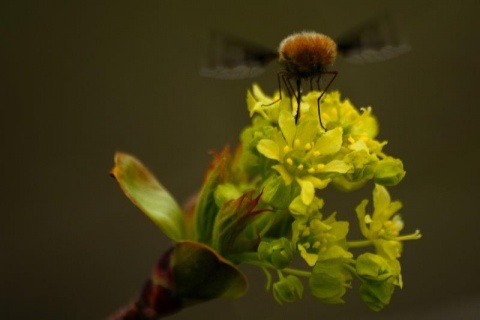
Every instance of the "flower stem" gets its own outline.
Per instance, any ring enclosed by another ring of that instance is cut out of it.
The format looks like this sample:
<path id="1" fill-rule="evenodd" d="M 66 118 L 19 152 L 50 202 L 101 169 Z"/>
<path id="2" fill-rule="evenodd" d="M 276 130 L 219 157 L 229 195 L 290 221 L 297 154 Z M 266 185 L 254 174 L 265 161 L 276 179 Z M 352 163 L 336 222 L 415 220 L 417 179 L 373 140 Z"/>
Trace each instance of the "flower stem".
<path id="1" fill-rule="evenodd" d="M 258 260 L 258 255 L 255 252 L 245 253 L 233 255 L 228 258 L 239 263 L 244 263 L 253 265 L 261 267 L 266 274 L 267 272 L 266 268 L 268 268 L 280 271 L 286 273 L 303 277 L 307 277 L 307 278 L 311 277 L 312 272 L 291 268 L 286 268 L 279 270 L 267 262 L 262 261 Z"/>
<path id="2" fill-rule="evenodd" d="M 285 268 L 281 270 L 283 272 L 298 276 L 310 278 L 312 274 L 312 272 L 306 271 L 290 268 Z"/>
<path id="3" fill-rule="evenodd" d="M 264 272 L 267 279 L 266 288 L 267 291 L 269 291 L 272 283 L 272 276 L 266 267 L 262 267 L 262 269 Z"/>
<path id="4" fill-rule="evenodd" d="M 269 219 L 269 222 L 268 220 L 267 224 L 259 234 L 259 237 L 262 238 L 269 230 L 273 224 L 275 219 Z"/>
<path id="5" fill-rule="evenodd" d="M 348 241 L 347 244 L 348 248 L 353 248 L 366 247 L 371 245 L 374 243 L 370 240 L 358 240 L 356 241 Z"/>

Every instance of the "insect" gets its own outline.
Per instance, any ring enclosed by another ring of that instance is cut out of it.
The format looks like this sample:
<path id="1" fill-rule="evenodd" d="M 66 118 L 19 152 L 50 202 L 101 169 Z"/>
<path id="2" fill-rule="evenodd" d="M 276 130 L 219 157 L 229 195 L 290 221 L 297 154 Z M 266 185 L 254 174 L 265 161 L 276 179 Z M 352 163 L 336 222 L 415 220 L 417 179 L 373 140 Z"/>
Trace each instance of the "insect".
<path id="1" fill-rule="evenodd" d="M 321 127 L 326 130 L 322 122 L 320 110 L 321 99 L 336 77 L 338 72 L 330 69 L 334 62 L 338 53 L 345 57 L 347 61 L 358 64 L 381 61 L 409 51 L 410 47 L 399 39 L 397 32 L 389 16 L 381 16 L 368 21 L 335 40 L 324 34 L 312 31 L 306 31 L 292 34 L 281 41 L 278 50 L 273 50 L 237 37 L 220 33 L 212 33 L 208 49 L 207 60 L 200 72 L 204 76 L 223 79 L 240 79 L 257 76 L 263 72 L 267 64 L 276 59 L 284 68 L 276 74 L 280 90 L 283 83 L 290 98 L 295 97 L 297 104 L 297 109 L 295 117 L 297 123 L 300 116 L 300 104 L 302 97 L 302 84 L 309 82 L 311 91 L 314 83 L 321 93 L 317 101 L 319 120 Z M 326 78 L 325 84 L 322 88 L 322 82 Z"/>

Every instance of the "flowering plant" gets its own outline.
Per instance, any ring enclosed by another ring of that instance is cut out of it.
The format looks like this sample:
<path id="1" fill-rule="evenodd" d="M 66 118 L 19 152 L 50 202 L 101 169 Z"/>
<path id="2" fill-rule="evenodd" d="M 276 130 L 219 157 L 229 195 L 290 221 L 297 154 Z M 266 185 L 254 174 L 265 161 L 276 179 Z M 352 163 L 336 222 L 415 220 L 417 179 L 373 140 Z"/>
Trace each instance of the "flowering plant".
<path id="1" fill-rule="evenodd" d="M 195 200 L 183 209 L 140 161 L 127 154 L 117 152 L 112 172 L 125 194 L 175 243 L 160 259 L 138 298 L 112 319 L 153 319 L 178 311 L 187 306 L 216 298 L 236 298 L 244 294 L 247 288 L 247 280 L 237 265 L 248 264 L 259 266 L 266 275 L 267 289 L 280 304 L 289 303 L 301 298 L 306 284 L 314 297 L 325 303 L 344 303 L 343 296 L 355 278 L 360 284 L 360 297 L 372 309 L 378 311 L 389 303 L 395 287 L 402 287 L 400 260 L 403 241 L 421 238 L 419 231 L 406 235 L 399 235 L 403 228 L 403 220 L 398 213 L 402 206 L 399 201 L 392 201 L 386 187 L 397 185 L 405 175 L 402 161 L 386 154 L 383 149 L 387 142 L 376 140 L 378 125 L 370 107 L 358 110 L 347 100 L 342 100 L 338 92 L 326 93 L 322 102 L 322 114 L 318 115 L 317 102 L 320 93 L 314 91 L 304 96 L 299 109 L 294 100 L 266 96 L 255 84 L 247 96 L 247 105 L 253 122 L 241 132 L 239 145 L 233 155 L 228 148 L 216 154 L 206 173 L 202 187 Z M 363 200 L 355 209 L 358 227 L 365 239 L 349 240 L 350 221 L 336 213 L 327 214 L 323 211 L 324 201 L 322 190 L 329 187 L 345 192 L 373 185 L 373 208 L 367 210 L 368 200 Z M 300 267 L 294 267 L 295 256 L 303 260 Z M 320 127 L 319 115 L 325 125 L 326 131 Z M 296 111 L 301 113 L 295 122 Z"/>

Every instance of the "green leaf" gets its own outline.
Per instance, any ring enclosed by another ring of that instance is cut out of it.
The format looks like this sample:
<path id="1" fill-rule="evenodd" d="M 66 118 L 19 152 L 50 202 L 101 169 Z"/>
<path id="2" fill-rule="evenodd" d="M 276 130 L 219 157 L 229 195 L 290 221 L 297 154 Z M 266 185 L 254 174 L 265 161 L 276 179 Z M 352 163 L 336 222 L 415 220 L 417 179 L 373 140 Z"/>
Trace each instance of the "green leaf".
<path id="1" fill-rule="evenodd" d="M 231 158 L 228 148 L 226 148 L 220 153 L 214 153 L 214 159 L 206 173 L 202 188 L 200 192 L 195 210 L 196 240 L 203 243 L 209 244 L 211 243 L 212 233 L 214 222 L 219 209 L 215 201 L 215 191 L 219 184 L 223 182 L 225 176 L 227 175 L 226 168 Z"/>
<path id="2" fill-rule="evenodd" d="M 184 222 L 181 208 L 164 187 L 160 184 L 149 170 L 138 160 L 133 156 L 123 153 L 116 153 L 114 160 L 115 165 L 110 174 L 116 179 L 126 196 L 144 213 L 157 225 L 166 236 L 175 241 L 179 241 L 185 238 Z"/>
<path id="3" fill-rule="evenodd" d="M 216 190 L 214 192 L 214 196 L 215 202 L 218 207 L 220 207 L 226 202 L 230 200 L 235 199 L 241 196 L 242 194 L 238 187 L 235 185 L 231 183 L 225 183 L 217 186 Z"/>
<path id="4" fill-rule="evenodd" d="M 226 255 L 234 253 L 237 239 L 246 228 L 253 222 L 255 217 L 266 210 L 255 210 L 262 194 L 255 197 L 253 195 L 255 191 L 252 190 L 245 193 L 237 199 L 225 202 L 219 210 L 214 223 L 212 235 L 212 247 L 220 253 Z"/>

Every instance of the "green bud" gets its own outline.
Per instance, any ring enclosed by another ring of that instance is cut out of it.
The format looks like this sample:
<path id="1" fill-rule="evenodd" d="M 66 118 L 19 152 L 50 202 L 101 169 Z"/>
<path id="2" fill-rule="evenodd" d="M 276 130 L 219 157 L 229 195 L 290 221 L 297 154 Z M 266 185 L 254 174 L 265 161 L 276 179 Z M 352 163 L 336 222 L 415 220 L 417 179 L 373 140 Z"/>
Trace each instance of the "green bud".
<path id="1" fill-rule="evenodd" d="M 284 209 L 288 208 L 292 198 L 294 197 L 294 193 L 299 191 L 295 189 L 294 183 L 289 185 L 290 186 L 285 185 L 284 181 L 281 176 L 274 174 L 269 177 L 264 183 L 262 188 L 263 190 L 262 200 L 267 203 L 271 205 L 274 209 Z"/>
<path id="2" fill-rule="evenodd" d="M 315 197 L 310 205 L 307 205 L 302 201 L 301 196 L 297 196 L 289 205 L 289 210 L 295 218 L 303 221 L 309 219 L 307 218 L 311 216 L 320 212 L 324 204 L 323 199 Z"/>
<path id="3" fill-rule="evenodd" d="M 391 268 L 387 260 L 379 255 L 370 253 L 364 253 L 357 258 L 356 265 L 357 274 L 363 278 L 369 280 L 383 281 L 392 276 Z"/>
<path id="4" fill-rule="evenodd" d="M 273 294 L 276 301 L 281 304 L 285 303 L 289 303 L 293 302 L 298 299 L 301 299 L 303 294 L 303 285 L 301 281 L 300 281 L 298 277 L 291 275 L 287 275 L 289 276 L 281 278 L 278 282 L 274 283 L 273 288 Z"/>
<path id="5" fill-rule="evenodd" d="M 282 269 L 288 266 L 291 262 L 293 258 L 293 249 L 291 244 L 289 240 L 283 237 L 282 238 L 274 240 L 270 242 L 262 241 L 258 247 L 258 255 L 260 260 L 266 261 L 273 265 L 276 269 Z"/>
<path id="6" fill-rule="evenodd" d="M 394 284 L 392 278 L 385 281 L 363 280 L 360 289 L 360 295 L 362 299 L 372 310 L 376 311 L 380 311 L 384 307 L 390 303 L 391 297 L 394 291 Z"/>
<path id="7" fill-rule="evenodd" d="M 343 259 L 329 259 L 331 260 L 318 261 L 313 270 L 309 282 L 310 288 L 313 296 L 325 303 L 345 303 L 342 298 L 346 291 L 346 288 L 350 286 L 351 274 L 345 269 Z"/>
<path id="8" fill-rule="evenodd" d="M 401 286 L 400 266 L 397 260 L 389 260 L 377 254 L 368 253 L 364 253 L 357 258 L 356 268 L 357 274 L 362 282 L 360 289 L 360 293 L 362 300 L 364 300 L 370 308 L 376 311 L 380 310 L 389 303 L 394 290 L 395 285 L 402 287 Z"/>
<path id="9" fill-rule="evenodd" d="M 403 164 L 401 160 L 389 157 L 378 162 L 376 169 L 375 168 L 374 181 L 375 183 L 387 186 L 393 186 L 398 184 L 402 180 L 406 173 L 403 168 Z"/>

